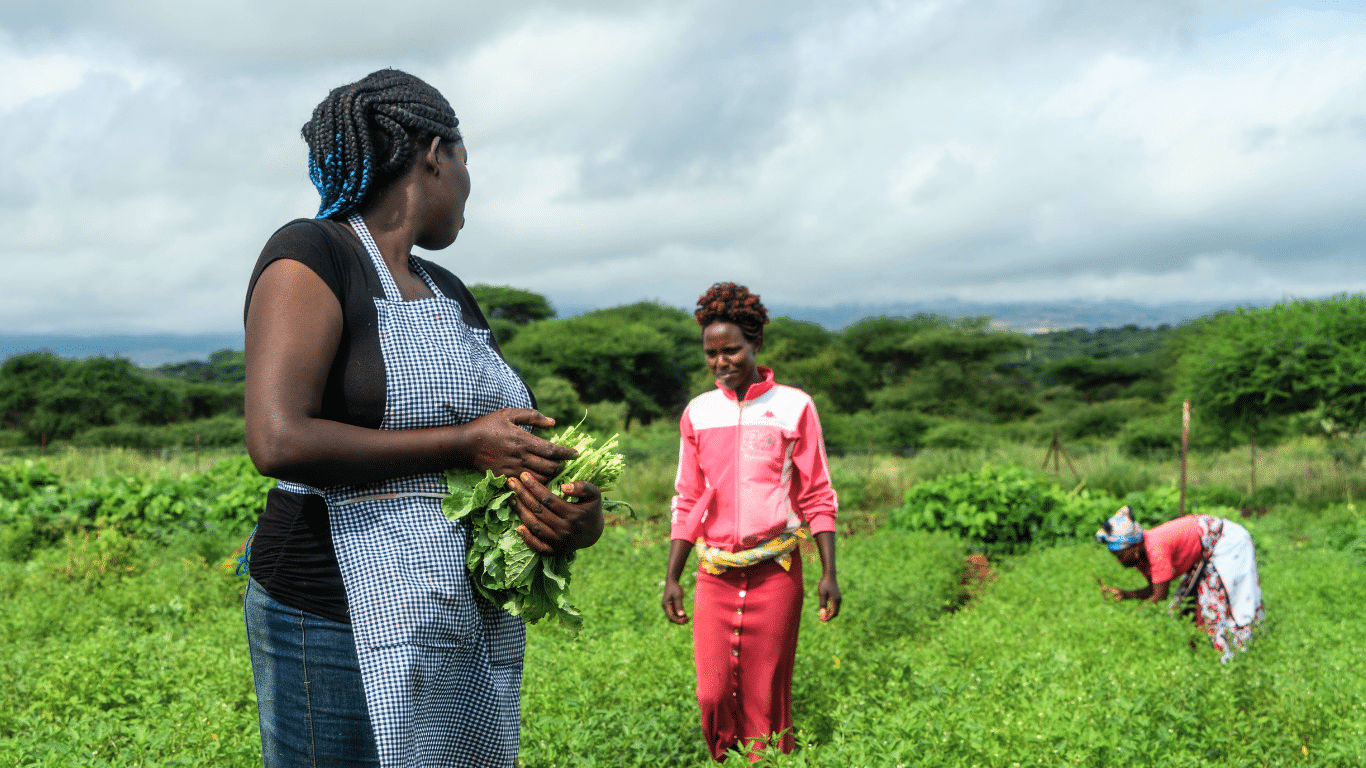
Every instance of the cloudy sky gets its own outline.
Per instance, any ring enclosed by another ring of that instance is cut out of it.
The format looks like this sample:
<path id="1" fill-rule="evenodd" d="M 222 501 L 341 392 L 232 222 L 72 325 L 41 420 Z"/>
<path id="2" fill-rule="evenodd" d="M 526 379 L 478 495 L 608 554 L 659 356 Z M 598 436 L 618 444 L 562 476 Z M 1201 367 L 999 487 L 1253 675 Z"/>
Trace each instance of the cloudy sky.
<path id="1" fill-rule="evenodd" d="M 712 281 L 748 282 L 772 304 L 816 306 L 957 299 L 974 302 L 1087 300 L 1258 302 L 1366 289 L 1366 0 L 1261 3 L 1006 1 L 949 2 L 609 0 L 581 3 L 305 0 L 45 0 L 0 6 L 0 333 L 231 332 L 240 329 L 244 285 L 261 246 L 276 226 L 317 211 L 299 128 L 328 89 L 388 65 L 410 70 L 440 88 L 456 108 L 469 149 L 473 191 L 460 239 L 434 257 L 469 282 L 509 284 L 541 291 L 562 307 L 605 306 L 646 298 L 686 307 Z"/>

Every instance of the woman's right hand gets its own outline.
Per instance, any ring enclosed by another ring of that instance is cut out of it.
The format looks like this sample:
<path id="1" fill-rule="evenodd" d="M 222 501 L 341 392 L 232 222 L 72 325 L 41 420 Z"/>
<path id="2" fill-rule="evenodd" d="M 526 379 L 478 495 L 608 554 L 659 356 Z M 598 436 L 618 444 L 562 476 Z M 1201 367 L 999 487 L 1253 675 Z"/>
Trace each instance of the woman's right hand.
<path id="1" fill-rule="evenodd" d="M 666 580 L 662 602 L 662 607 L 668 619 L 675 624 L 684 625 L 688 623 L 689 619 L 684 606 L 685 595 L 679 581 L 672 579 Z"/>
<path id="2" fill-rule="evenodd" d="M 529 473 L 543 484 L 559 473 L 562 463 L 577 456 L 574 450 L 551 442 L 520 428 L 523 425 L 542 428 L 554 427 L 555 421 L 532 409 L 508 408 L 487 414 L 464 425 L 467 456 L 474 468 L 491 471 L 496 475 L 518 478 L 524 471 Z"/>

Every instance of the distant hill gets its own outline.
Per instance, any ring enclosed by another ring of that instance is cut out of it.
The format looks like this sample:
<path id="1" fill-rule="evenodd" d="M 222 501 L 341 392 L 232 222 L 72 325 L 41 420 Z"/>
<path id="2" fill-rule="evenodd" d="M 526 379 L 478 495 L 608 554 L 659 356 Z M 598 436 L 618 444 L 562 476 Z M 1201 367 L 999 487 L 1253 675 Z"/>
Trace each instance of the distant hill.
<path id="1" fill-rule="evenodd" d="M 74 335 L 52 334 L 0 334 L 0 360 L 18 354 L 47 349 L 64 358 L 83 358 L 99 356 L 115 356 L 127 358 L 143 367 L 155 367 L 166 364 L 192 360 L 207 360 L 212 353 L 221 349 L 243 349 L 244 337 L 241 332 L 224 334 L 202 334 L 184 335 L 166 334 Z"/>
<path id="2" fill-rule="evenodd" d="M 951 299 L 877 304 L 842 304 L 829 307 L 818 307 L 767 303 L 770 315 L 787 317 L 816 323 L 830 330 L 840 330 L 864 318 L 880 316 L 913 316 L 917 314 L 931 314 L 955 318 L 969 316 L 990 316 L 995 326 L 1027 333 L 1036 333 L 1050 330 L 1118 328 L 1130 325 L 1147 328 L 1178 324 L 1219 310 L 1242 306 L 1266 306 L 1275 302 L 1192 302 L 1151 304 L 1129 301 L 1076 301 L 1001 303 L 967 302 Z M 570 317 L 594 310 L 591 306 L 557 305 L 559 317 Z"/>
<path id="3" fill-rule="evenodd" d="M 1197 302 L 1153 304 L 1125 301 L 1094 302 L 1089 301 L 1019 303 L 980 303 L 946 299 L 933 301 L 870 305 L 843 304 L 830 307 L 812 307 L 769 305 L 770 314 L 814 322 L 832 330 L 842 329 L 863 318 L 883 315 L 894 316 L 912 316 L 923 313 L 951 317 L 990 316 L 994 326 L 1027 333 L 1036 333 L 1053 330 L 1115 328 L 1130 326 L 1153 328 L 1163 325 L 1175 325 L 1222 309 L 1255 305 L 1224 302 Z M 1275 302 L 1264 302 L 1259 305 L 1268 305 Z"/>

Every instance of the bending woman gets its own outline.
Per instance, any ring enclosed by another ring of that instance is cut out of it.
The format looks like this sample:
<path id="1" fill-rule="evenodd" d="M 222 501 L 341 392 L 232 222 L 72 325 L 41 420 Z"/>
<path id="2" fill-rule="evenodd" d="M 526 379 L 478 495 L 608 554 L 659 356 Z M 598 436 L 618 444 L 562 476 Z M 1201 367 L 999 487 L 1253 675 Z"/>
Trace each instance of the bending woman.
<path id="1" fill-rule="evenodd" d="M 564 489 L 582 501 L 570 505 L 541 486 L 572 453 L 524 430 L 554 423 L 534 410 L 530 391 L 502 359 L 475 300 L 454 274 L 411 253 L 414 245 L 435 251 L 451 244 L 462 226 L 470 186 L 465 149 L 452 108 L 436 89 L 406 73 L 386 69 L 331 92 L 302 130 L 310 152 L 309 172 L 322 198 L 317 219 L 292 221 L 270 237 L 251 276 L 245 312 L 247 448 L 260 473 L 282 481 L 268 496 L 250 551 L 245 610 L 266 766 L 513 766 L 518 751 L 524 631 L 522 622 L 474 594 L 466 570 L 467 529 L 442 515 L 443 470 L 459 465 L 507 475 L 516 495 L 523 539 L 540 552 L 575 550 L 595 543 L 603 525 L 598 491 L 584 482 Z"/>
<path id="2" fill-rule="evenodd" d="M 1242 651 L 1265 615 L 1252 537 L 1243 526 L 1225 519 L 1204 515 L 1187 515 L 1145 531 L 1133 518 L 1128 506 L 1121 508 L 1096 534 L 1123 566 L 1136 568 L 1148 579 L 1149 585 L 1137 590 L 1124 590 L 1101 584 L 1102 595 L 1115 600 L 1146 599 L 1156 604 L 1169 599 L 1174 610 L 1188 597 L 1195 597 L 1195 622 L 1204 628 L 1225 663 L 1233 658 L 1234 648 Z M 1170 590 L 1173 579 L 1179 575 L 1183 577 L 1174 593 Z"/>
<path id="3" fill-rule="evenodd" d="M 803 595 L 802 564 L 797 541 L 806 537 L 805 524 L 814 535 L 824 568 L 818 589 L 822 622 L 838 616 L 841 600 L 835 569 L 836 495 L 831 485 L 819 420 L 812 399 L 799 389 L 775 383 L 772 370 L 756 365 L 755 355 L 762 347 L 767 314 L 758 297 L 741 285 L 718 283 L 699 299 L 695 317 L 701 327 L 706 363 L 716 377 L 717 389 L 692 400 L 682 417 L 680 456 L 672 509 L 671 543 L 662 606 L 670 622 L 688 623 L 680 579 L 689 551 L 696 549 L 699 561 L 693 634 L 698 697 L 703 733 L 712 757 L 720 761 L 733 746 L 748 750 L 751 761 L 772 739 L 786 753 L 793 749 L 791 687 Z"/>

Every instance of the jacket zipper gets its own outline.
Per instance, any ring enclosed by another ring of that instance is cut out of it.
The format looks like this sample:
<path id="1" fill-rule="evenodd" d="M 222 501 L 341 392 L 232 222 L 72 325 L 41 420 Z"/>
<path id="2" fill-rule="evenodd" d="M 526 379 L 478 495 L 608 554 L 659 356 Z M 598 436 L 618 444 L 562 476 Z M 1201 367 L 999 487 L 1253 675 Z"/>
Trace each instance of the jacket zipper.
<path id="1" fill-rule="evenodd" d="M 743 435 L 743 410 L 745 402 L 737 398 L 737 415 L 734 450 L 734 468 L 735 476 L 733 506 L 735 513 L 733 517 L 734 522 L 732 540 L 735 547 L 740 546 L 740 538 L 739 534 L 742 510 L 740 502 L 741 498 L 741 446 Z"/>

